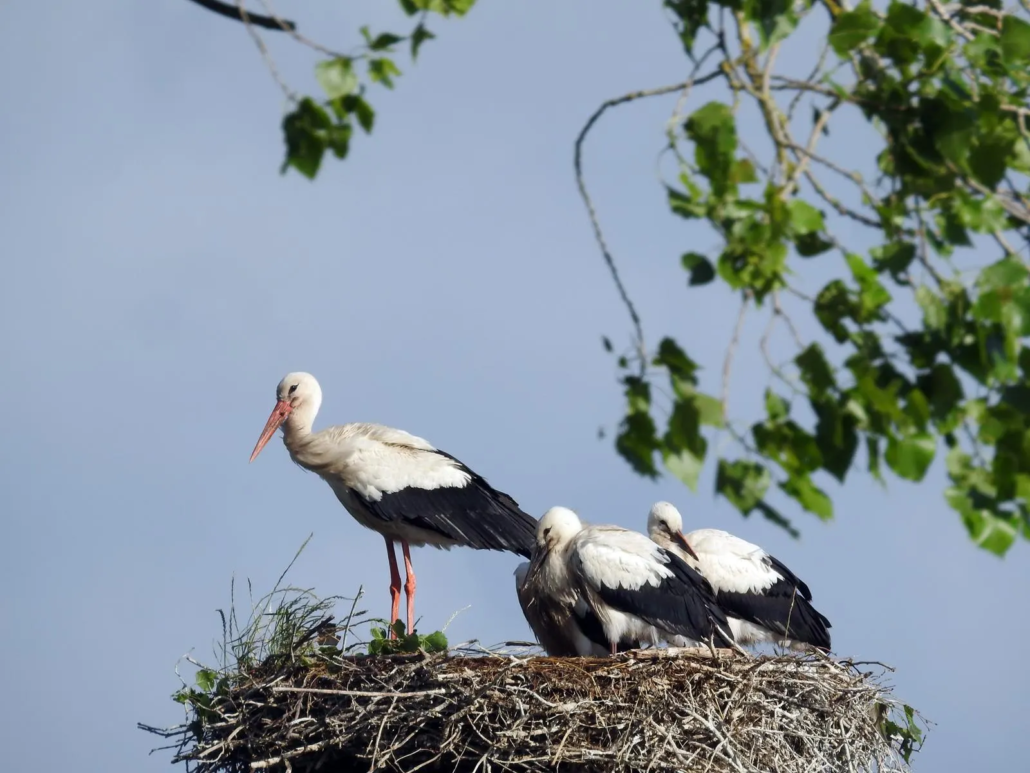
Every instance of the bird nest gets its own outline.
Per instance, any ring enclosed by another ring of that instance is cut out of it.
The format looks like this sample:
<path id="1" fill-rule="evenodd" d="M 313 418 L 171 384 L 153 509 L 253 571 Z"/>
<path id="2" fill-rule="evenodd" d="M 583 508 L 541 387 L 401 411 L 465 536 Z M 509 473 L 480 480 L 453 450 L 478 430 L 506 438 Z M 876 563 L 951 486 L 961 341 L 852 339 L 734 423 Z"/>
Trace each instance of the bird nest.
<path id="1" fill-rule="evenodd" d="M 822 655 L 749 658 L 729 651 L 659 650 L 632 652 L 609 659 L 526 657 L 506 655 L 456 656 L 452 653 L 343 657 L 313 663 L 263 666 L 210 694 L 206 706 L 196 705 L 194 721 L 181 729 L 175 760 L 200 773 L 264 770 L 351 770 L 542 771 L 555 769 L 591 771 L 861 771 L 905 770 L 913 738 L 890 718 L 896 707 L 879 681 L 882 673 L 863 671 L 857 663 L 835 661 Z"/>

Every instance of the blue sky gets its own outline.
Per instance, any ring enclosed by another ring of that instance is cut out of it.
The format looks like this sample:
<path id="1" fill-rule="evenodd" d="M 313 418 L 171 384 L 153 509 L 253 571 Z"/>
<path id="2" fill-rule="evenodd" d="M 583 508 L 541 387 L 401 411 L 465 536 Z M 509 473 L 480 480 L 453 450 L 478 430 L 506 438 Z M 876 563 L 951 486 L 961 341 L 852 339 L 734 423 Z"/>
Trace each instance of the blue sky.
<path id="1" fill-rule="evenodd" d="M 1024 595 L 1030 576 L 1025 544 L 1001 561 L 970 546 L 958 518 L 943 504 L 941 463 L 922 487 L 894 481 L 886 492 L 859 475 L 835 497 L 838 518 L 826 525 L 791 510 L 804 535 L 800 542 L 713 499 L 711 464 L 696 496 L 670 479 L 655 484 L 636 477 L 596 432 L 617 422 L 623 402 L 599 336 L 628 343 L 628 325 L 597 251 L 571 175 L 571 143 L 585 118 L 608 96 L 678 80 L 684 61 L 658 7 L 595 0 L 484 2 L 465 21 L 443 24 L 394 93 L 377 93 L 378 125 L 373 139 L 359 137 L 346 164 L 329 163 L 314 185 L 294 174 L 279 177 L 281 98 L 244 29 L 181 0 L 143 3 L 5 3 L 0 26 L 0 242 L 8 269 L 0 290 L 0 365 L 7 388 L 7 428 L 0 449 L 0 578 L 4 585 L 0 674 L 8 691 L 0 737 L 11 770 L 165 771 L 169 759 L 134 724 L 176 722 L 174 664 L 183 653 L 209 654 L 233 574 L 268 589 L 310 531 L 316 534 L 292 576 L 326 595 L 366 588 L 372 611 L 386 612 L 388 573 L 381 538 L 354 524 L 322 482 L 291 465 L 278 439 L 249 467 L 246 459 L 274 401 L 274 385 L 290 369 L 317 375 L 326 397 L 317 426 L 367 419 L 406 428 L 458 456 L 537 516 L 555 503 L 574 507 L 588 519 L 640 528 L 653 500 L 675 501 L 691 527 L 722 527 L 764 545 L 808 582 L 832 623 L 837 653 L 892 664 L 897 695 L 937 721 L 917 770 L 1009 769 L 1022 760 L 1029 676 L 1005 652 L 1030 634 Z M 605 118 L 590 141 L 587 169 L 610 240 L 651 339 L 674 333 L 706 367 L 704 386 L 714 392 L 737 306 L 728 292 L 686 290 L 678 254 L 715 247 L 710 235 L 666 213 L 654 170 L 673 98 L 634 105 Z M 513 589 L 514 555 L 421 550 L 414 555 L 426 628 L 471 605 L 451 626 L 451 639 L 527 637 Z M 361 22 L 384 28 L 393 5 L 367 2 L 281 5 L 308 33 L 344 48 Z M 745 327 L 732 405 L 754 408 L 751 385 L 766 376 L 753 347 L 765 322 L 755 317 Z M 291 82 L 313 88 L 312 57 L 280 39 L 272 49 Z M 839 149 L 863 139 L 846 128 L 833 139 Z"/>

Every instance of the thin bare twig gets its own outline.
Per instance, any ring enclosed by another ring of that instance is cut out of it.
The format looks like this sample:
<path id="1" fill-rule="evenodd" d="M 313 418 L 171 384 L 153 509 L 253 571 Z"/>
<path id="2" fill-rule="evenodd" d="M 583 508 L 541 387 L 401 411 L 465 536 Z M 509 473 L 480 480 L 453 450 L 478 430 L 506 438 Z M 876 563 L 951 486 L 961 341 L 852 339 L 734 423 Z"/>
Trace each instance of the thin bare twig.
<path id="1" fill-rule="evenodd" d="M 574 147 L 574 167 L 578 189 L 588 212 L 597 243 L 624 305 L 627 309 L 634 327 L 641 370 L 647 367 L 647 357 L 641 320 L 621 279 L 613 257 L 605 239 L 593 201 L 587 189 L 582 169 L 582 150 L 585 139 L 597 121 L 608 109 L 643 98 L 663 95 L 686 89 L 689 84 L 698 85 L 708 82 L 721 75 L 721 71 L 716 70 L 699 78 L 692 78 L 687 81 L 667 86 L 636 91 L 606 101 L 590 116 L 577 137 Z"/>
<path id="2" fill-rule="evenodd" d="M 744 291 L 740 309 L 730 342 L 725 355 L 722 372 L 721 397 L 721 411 L 724 422 L 728 421 L 728 403 L 730 379 L 733 361 L 738 344 L 747 309 L 752 296 L 750 291 Z"/>

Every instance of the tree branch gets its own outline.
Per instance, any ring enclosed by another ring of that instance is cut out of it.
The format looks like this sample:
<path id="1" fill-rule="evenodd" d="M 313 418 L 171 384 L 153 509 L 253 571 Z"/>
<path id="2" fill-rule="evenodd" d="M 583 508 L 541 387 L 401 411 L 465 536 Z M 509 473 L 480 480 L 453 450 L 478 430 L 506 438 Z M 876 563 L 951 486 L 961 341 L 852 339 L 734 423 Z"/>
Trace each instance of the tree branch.
<path id="1" fill-rule="evenodd" d="M 266 29 L 291 32 L 296 29 L 296 24 L 292 21 L 244 12 L 230 4 L 216 0 L 188 0 L 214 13 L 233 20 L 246 23 Z"/>

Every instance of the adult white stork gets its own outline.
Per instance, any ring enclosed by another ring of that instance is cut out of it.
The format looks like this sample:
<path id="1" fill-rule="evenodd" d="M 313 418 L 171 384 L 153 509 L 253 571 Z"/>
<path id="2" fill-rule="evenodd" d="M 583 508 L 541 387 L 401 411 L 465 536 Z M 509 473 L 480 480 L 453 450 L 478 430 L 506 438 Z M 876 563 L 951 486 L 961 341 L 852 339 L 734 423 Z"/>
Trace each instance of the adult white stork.
<path id="1" fill-rule="evenodd" d="M 700 529 L 684 535 L 682 517 L 676 507 L 667 502 L 658 502 L 651 508 L 648 519 L 648 534 L 656 544 L 678 555 L 710 581 L 719 604 L 727 615 L 734 637 L 741 643 L 773 642 L 799 651 L 813 646 L 827 652 L 830 648 L 830 621 L 813 607 L 811 590 L 781 562 L 760 547 L 722 530 Z"/>
<path id="2" fill-rule="evenodd" d="M 535 583 L 541 576 L 540 572 L 534 572 L 534 584 L 529 584 L 530 562 L 523 562 L 515 569 L 516 589 L 519 601 L 525 617 L 538 642 L 551 657 L 603 657 L 609 653 L 609 646 L 600 621 L 577 592 L 550 594 L 544 593 Z M 640 648 L 640 642 L 624 638 L 617 646 L 619 652 Z"/>
<path id="3" fill-rule="evenodd" d="M 372 423 L 350 423 L 312 432 L 312 425 L 323 398 L 317 379 L 306 372 L 288 373 L 277 386 L 276 404 L 249 458 L 254 460 L 278 428 L 282 427 L 285 445 L 293 462 L 325 479 L 345 508 L 360 524 L 383 535 L 386 542 L 391 574 L 391 623 L 398 618 L 401 582 L 393 544 L 400 541 L 406 569 L 407 631 L 413 631 L 416 581 L 408 547 L 429 545 L 446 550 L 454 546 L 513 552 L 528 558 L 532 551 L 536 519 L 521 510 L 511 497 L 490 487 L 488 483 L 456 458 L 436 448 L 427 441 L 403 431 Z"/>
<path id="4" fill-rule="evenodd" d="M 619 643 L 626 640 L 655 644 L 681 637 L 691 642 L 713 641 L 717 646 L 733 646 L 732 637 L 725 615 L 716 602 L 708 582 L 675 554 L 660 547 L 643 535 L 619 527 L 584 525 L 575 513 L 565 507 L 553 507 L 537 523 L 536 544 L 527 579 L 532 596 L 565 605 L 578 596 L 599 620 L 611 653 L 615 654 Z"/>

